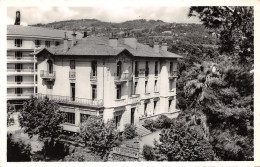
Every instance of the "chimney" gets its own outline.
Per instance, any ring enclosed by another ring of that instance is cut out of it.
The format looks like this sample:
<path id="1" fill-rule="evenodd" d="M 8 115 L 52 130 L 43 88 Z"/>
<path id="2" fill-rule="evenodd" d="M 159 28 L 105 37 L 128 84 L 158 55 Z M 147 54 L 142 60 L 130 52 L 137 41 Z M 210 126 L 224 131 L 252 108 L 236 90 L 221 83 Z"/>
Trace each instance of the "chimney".
<path id="1" fill-rule="evenodd" d="M 20 25 L 20 11 L 16 11 L 16 17 L 14 25 Z"/>
<path id="2" fill-rule="evenodd" d="M 153 48 L 156 53 L 159 53 L 159 43 L 158 42 L 154 42 L 154 44 Z"/>
<path id="3" fill-rule="evenodd" d="M 161 49 L 164 51 L 168 51 L 167 50 L 168 47 L 166 42 L 162 43 Z"/>
<path id="4" fill-rule="evenodd" d="M 87 31 L 84 31 L 83 34 L 84 34 L 83 37 L 84 38 L 88 36 L 87 33 Z"/>
<path id="5" fill-rule="evenodd" d="M 124 44 L 127 45 L 136 50 L 137 48 L 137 41 L 135 37 L 132 37 L 128 34 L 130 33 L 127 33 L 124 39 Z"/>
<path id="6" fill-rule="evenodd" d="M 75 31 L 73 31 L 72 36 L 72 45 L 71 43 L 72 47 L 76 44 L 76 37 L 77 33 L 76 35 Z"/>
<path id="7" fill-rule="evenodd" d="M 118 37 L 117 39 L 116 35 L 113 34 L 115 33 L 111 33 L 109 40 L 109 46 L 113 47 L 117 47 L 118 45 Z"/>
<path id="8" fill-rule="evenodd" d="M 66 33 L 67 32 L 63 32 L 65 33 L 64 42 L 64 50 L 62 51 L 67 52 L 69 48 L 69 46 L 68 39 Z"/>

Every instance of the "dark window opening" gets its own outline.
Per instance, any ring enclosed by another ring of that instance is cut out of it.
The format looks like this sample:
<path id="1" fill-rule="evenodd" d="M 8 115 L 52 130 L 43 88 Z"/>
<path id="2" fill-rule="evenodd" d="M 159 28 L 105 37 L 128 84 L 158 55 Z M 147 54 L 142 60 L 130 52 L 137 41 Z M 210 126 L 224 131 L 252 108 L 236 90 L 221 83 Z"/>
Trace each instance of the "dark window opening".
<path id="1" fill-rule="evenodd" d="M 52 42 L 49 41 L 45 41 L 45 47 L 49 48 L 50 47 L 50 43 Z"/>
<path id="2" fill-rule="evenodd" d="M 74 101 L 75 101 L 75 83 L 71 83 L 70 86 L 71 84 L 71 100 Z"/>
<path id="3" fill-rule="evenodd" d="M 50 60 L 47 61 L 48 66 L 48 70 L 49 74 L 52 74 L 53 72 L 53 62 Z"/>
<path id="4" fill-rule="evenodd" d="M 97 76 L 97 61 L 92 61 L 92 66 L 91 64 L 92 72 L 92 76 Z"/>
<path id="5" fill-rule="evenodd" d="M 65 112 L 66 116 L 65 121 L 66 123 L 75 124 L 75 113 Z"/>
<path id="6" fill-rule="evenodd" d="M 155 65 L 155 76 L 158 76 L 158 62 L 156 60 Z"/>
<path id="7" fill-rule="evenodd" d="M 59 41 L 55 41 L 55 46 L 61 45 L 60 44 L 60 42 Z"/>
<path id="8" fill-rule="evenodd" d="M 15 67 L 16 71 L 20 72 L 23 68 L 23 64 L 17 63 L 16 65 L 15 63 Z"/>
<path id="9" fill-rule="evenodd" d="M 173 72 L 173 62 L 170 62 L 170 72 Z"/>
<path id="10" fill-rule="evenodd" d="M 87 121 L 87 119 L 91 116 L 87 114 L 82 114 L 81 112 L 80 117 L 80 122 L 82 123 L 86 121 Z"/>
<path id="11" fill-rule="evenodd" d="M 135 61 L 135 77 L 138 77 L 139 73 L 138 68 L 138 61 Z"/>
<path id="12" fill-rule="evenodd" d="M 19 60 L 22 58 L 22 52 L 20 51 L 16 51 L 15 54 L 15 58 Z"/>
<path id="13" fill-rule="evenodd" d="M 148 81 L 145 81 L 145 93 L 148 93 L 148 86 L 147 88 Z"/>
<path id="14" fill-rule="evenodd" d="M 92 98 L 94 101 L 97 97 L 97 86 L 96 85 L 92 85 Z"/>
<path id="15" fill-rule="evenodd" d="M 147 77 L 149 74 L 149 65 L 148 61 L 146 61 L 145 70 L 145 76 Z"/>
<path id="16" fill-rule="evenodd" d="M 70 69 L 73 70 L 75 69 L 75 60 L 70 60 Z"/>
<path id="17" fill-rule="evenodd" d="M 21 88 L 15 88 L 15 93 L 17 96 L 21 96 L 23 93 L 23 89 Z"/>
<path id="18" fill-rule="evenodd" d="M 22 47 L 22 39 L 15 39 L 15 46 L 18 47 Z"/>
<path id="19" fill-rule="evenodd" d="M 35 40 L 35 46 L 36 48 L 40 47 L 41 43 L 41 41 L 39 40 Z"/>
<path id="20" fill-rule="evenodd" d="M 123 62 L 119 61 L 117 63 L 117 76 L 120 76 L 121 73 L 122 63 Z"/>
<path id="21" fill-rule="evenodd" d="M 134 122 L 135 112 L 135 108 L 131 108 L 131 123 L 133 126 Z"/>
<path id="22" fill-rule="evenodd" d="M 121 85 L 117 85 L 116 88 L 116 99 L 121 99 Z"/>
<path id="23" fill-rule="evenodd" d="M 146 117 L 147 115 L 147 107 L 148 103 L 144 103 L 144 113 Z"/>
<path id="24" fill-rule="evenodd" d="M 21 84 L 23 81 L 23 76 L 15 76 L 15 81 L 17 84 Z"/>
<path id="25" fill-rule="evenodd" d="M 116 127 L 120 126 L 121 116 L 122 115 L 119 115 L 114 117 L 115 121 Z"/>

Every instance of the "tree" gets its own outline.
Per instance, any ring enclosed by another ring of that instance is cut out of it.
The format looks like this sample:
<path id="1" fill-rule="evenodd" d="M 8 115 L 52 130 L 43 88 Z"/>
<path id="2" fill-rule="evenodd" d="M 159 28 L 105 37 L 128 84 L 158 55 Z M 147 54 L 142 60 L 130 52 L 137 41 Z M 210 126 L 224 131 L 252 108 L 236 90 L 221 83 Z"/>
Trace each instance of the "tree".
<path id="1" fill-rule="evenodd" d="M 12 118 L 11 116 L 15 111 L 15 110 L 14 106 L 9 103 L 7 103 L 7 126 L 11 126 L 14 122 L 13 116 Z"/>
<path id="2" fill-rule="evenodd" d="M 42 100 L 38 100 L 37 98 L 33 97 L 31 98 L 25 102 L 23 108 L 19 117 L 19 121 L 22 128 L 24 128 L 24 132 L 28 134 L 30 138 L 34 136 L 32 135 L 39 135 L 39 140 L 44 142 L 44 160 L 46 157 L 46 155 L 50 148 L 50 147 L 54 145 L 54 140 L 57 140 L 60 135 L 62 131 L 60 124 L 63 123 L 65 116 L 60 110 L 59 112 L 58 106 L 56 103 L 50 100 L 46 97 L 46 98 Z"/>
<path id="3" fill-rule="evenodd" d="M 100 155 L 101 155 L 102 159 L 106 159 L 108 156 L 110 152 L 113 147 L 117 146 L 118 133 L 116 129 L 116 125 L 115 125 L 114 121 L 110 120 L 106 123 L 105 124 L 101 117 L 91 116 L 87 119 L 87 120 L 80 125 L 80 135 L 85 143 L 86 146 L 90 147 L 91 150 L 96 153 Z"/>
<path id="4" fill-rule="evenodd" d="M 28 143 L 27 145 L 22 142 L 21 140 L 15 141 L 13 138 L 12 134 L 7 134 L 7 161 L 10 162 L 22 162 L 31 161 L 31 147 Z"/>
<path id="5" fill-rule="evenodd" d="M 123 132 L 123 136 L 127 139 L 132 139 L 138 135 L 136 131 L 136 126 L 134 125 L 129 124 L 125 124 L 125 127 Z"/>
<path id="6" fill-rule="evenodd" d="M 254 12 L 253 7 L 249 6 L 245 7 L 229 7 L 225 6 L 217 7 L 212 7 L 207 6 L 203 7 L 191 7 L 189 12 L 189 16 L 195 16 L 199 18 L 204 25 L 208 28 L 212 30 L 216 33 L 220 40 L 220 53 L 227 53 L 231 55 L 235 63 L 239 63 L 248 68 L 252 68 L 254 57 Z"/>
<path id="7" fill-rule="evenodd" d="M 154 141 L 155 146 L 154 150 L 155 154 L 155 158 L 159 161 L 211 161 L 216 159 L 216 156 L 211 145 L 207 139 L 204 135 L 204 132 L 201 126 L 200 122 L 198 122 L 193 125 L 190 124 L 190 121 L 188 121 L 184 118 L 180 118 L 174 121 L 173 126 L 169 129 L 163 129 L 160 135 L 160 142 Z"/>

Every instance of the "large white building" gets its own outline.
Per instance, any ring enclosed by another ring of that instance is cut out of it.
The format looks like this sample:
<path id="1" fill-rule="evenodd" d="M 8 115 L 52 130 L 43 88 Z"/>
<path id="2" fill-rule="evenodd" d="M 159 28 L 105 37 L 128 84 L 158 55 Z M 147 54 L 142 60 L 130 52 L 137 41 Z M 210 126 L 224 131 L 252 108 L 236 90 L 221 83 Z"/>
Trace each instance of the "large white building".
<path id="1" fill-rule="evenodd" d="M 76 39 L 77 34 L 71 34 L 73 39 L 70 42 L 65 34 L 62 44 L 52 47 L 45 47 L 33 53 L 33 57 L 37 57 L 38 70 L 37 73 L 38 98 L 42 98 L 46 96 L 55 101 L 60 105 L 60 109 L 66 113 L 67 117 L 66 121 L 63 125 L 64 130 L 77 132 L 79 129 L 79 124 L 86 118 L 91 115 L 101 115 L 105 121 L 109 119 L 115 119 L 118 129 L 122 131 L 126 123 L 134 124 L 138 124 L 148 118 L 154 118 L 163 114 L 171 117 L 176 111 L 176 90 L 177 68 L 177 58 L 182 57 L 167 51 L 167 46 L 164 42 L 161 47 L 155 42 L 154 48 L 138 43 L 134 37 L 117 38 L 95 37 L 86 37 L 79 40 Z"/>
<path id="2" fill-rule="evenodd" d="M 24 100 L 37 93 L 37 82 L 38 84 L 37 75 L 37 59 L 32 55 L 29 54 L 37 50 L 35 49 L 56 47 L 64 43 L 63 42 L 64 32 L 68 32 L 69 36 L 68 36 L 71 41 L 71 31 L 66 31 L 37 27 L 26 26 L 16 25 L 8 25 L 7 28 L 7 99 L 10 103 L 15 105 L 18 110 L 21 107 Z M 82 34 L 78 33 L 77 37 L 81 38 Z"/>

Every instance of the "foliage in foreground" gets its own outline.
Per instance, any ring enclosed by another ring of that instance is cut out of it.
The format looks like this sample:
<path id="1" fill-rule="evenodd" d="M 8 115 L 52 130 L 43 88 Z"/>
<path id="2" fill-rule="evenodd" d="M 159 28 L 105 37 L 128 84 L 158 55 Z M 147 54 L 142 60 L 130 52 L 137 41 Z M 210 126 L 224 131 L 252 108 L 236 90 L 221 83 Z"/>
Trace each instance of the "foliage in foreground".
<path id="1" fill-rule="evenodd" d="M 30 138 L 34 136 L 32 135 L 37 135 L 39 136 L 39 140 L 44 142 L 44 149 L 43 147 L 44 154 L 44 158 L 46 158 L 46 154 L 50 151 L 52 146 L 53 146 L 55 140 L 61 135 L 62 131 L 60 125 L 64 120 L 64 114 L 58 109 L 58 105 L 54 102 L 46 98 L 42 100 L 38 100 L 37 98 L 33 97 L 32 98 L 26 101 L 23 106 L 23 110 L 20 112 L 19 121 L 22 128 L 24 128 L 24 132 L 28 134 Z"/>
<path id="2" fill-rule="evenodd" d="M 85 145 L 91 149 L 94 152 L 101 156 L 102 159 L 107 159 L 108 156 L 110 152 L 113 147 L 117 146 L 117 142 L 119 134 L 118 133 L 116 129 L 116 125 L 115 125 L 114 121 L 109 120 L 106 124 L 101 117 L 91 116 L 84 122 L 80 125 L 80 135 L 85 143 Z"/>
<path id="3" fill-rule="evenodd" d="M 136 126 L 134 125 L 129 124 L 125 124 L 125 127 L 123 132 L 123 136 L 127 139 L 132 139 L 138 135 L 136 131 Z"/>
<path id="4" fill-rule="evenodd" d="M 167 129 L 163 129 L 160 135 L 160 142 L 156 141 L 154 142 L 155 146 L 154 151 L 155 149 L 155 159 L 159 161 L 211 161 L 216 159 L 216 156 L 211 145 L 206 137 L 205 137 L 201 123 L 199 121 L 192 125 L 191 126 L 191 121 L 187 121 L 186 119 L 176 119 L 173 124 L 171 128 Z"/>
<path id="5" fill-rule="evenodd" d="M 156 120 L 148 119 L 147 118 L 144 122 L 144 125 L 143 126 L 149 130 L 153 132 L 160 129 L 166 128 L 170 128 L 172 124 L 172 119 L 171 119 L 164 115 L 160 115 Z"/>
<path id="6" fill-rule="evenodd" d="M 22 162 L 31 161 L 31 147 L 28 143 L 27 145 L 22 142 L 21 140 L 15 141 L 12 136 L 12 134 L 7 134 L 7 161 L 10 162 Z"/>
<path id="7" fill-rule="evenodd" d="M 143 147 L 143 152 L 142 150 L 145 159 L 148 161 L 152 161 L 155 160 L 155 156 L 154 149 L 150 146 L 145 144 Z"/>
<path id="8" fill-rule="evenodd" d="M 14 106 L 9 103 L 7 103 L 7 126 L 11 126 L 14 122 L 13 116 L 12 118 L 11 116 L 15 111 L 15 110 Z"/>

